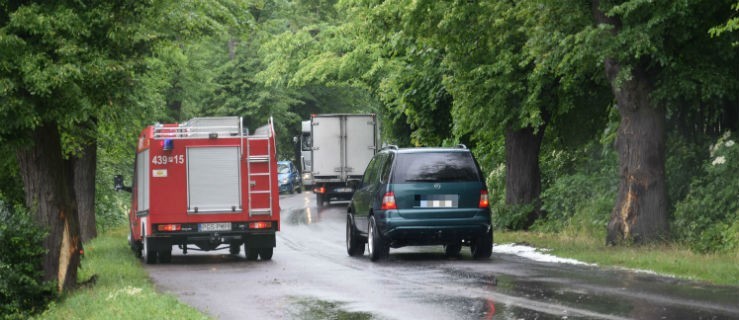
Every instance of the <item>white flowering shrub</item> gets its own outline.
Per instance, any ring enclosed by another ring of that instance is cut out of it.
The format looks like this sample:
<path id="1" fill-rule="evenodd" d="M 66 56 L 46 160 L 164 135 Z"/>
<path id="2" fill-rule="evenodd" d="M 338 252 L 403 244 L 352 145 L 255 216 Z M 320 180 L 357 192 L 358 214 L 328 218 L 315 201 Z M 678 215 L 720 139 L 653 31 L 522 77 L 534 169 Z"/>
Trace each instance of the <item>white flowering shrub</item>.
<path id="1" fill-rule="evenodd" d="M 696 175 L 692 181 L 687 196 L 677 204 L 673 224 L 673 233 L 677 239 L 683 241 L 695 250 L 702 252 L 709 252 L 718 251 L 729 252 L 739 250 L 739 146 L 735 142 L 737 137 L 728 132 L 709 148 L 710 156 L 701 169 L 701 174 Z"/>

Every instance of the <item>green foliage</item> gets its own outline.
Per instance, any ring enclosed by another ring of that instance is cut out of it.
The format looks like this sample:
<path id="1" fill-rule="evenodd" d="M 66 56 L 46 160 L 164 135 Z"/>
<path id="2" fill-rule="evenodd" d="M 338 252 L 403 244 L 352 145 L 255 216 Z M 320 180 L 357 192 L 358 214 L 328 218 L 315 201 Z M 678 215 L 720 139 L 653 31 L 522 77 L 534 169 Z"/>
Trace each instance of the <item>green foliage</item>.
<path id="1" fill-rule="evenodd" d="M 739 195 L 739 181 L 736 174 L 739 169 L 739 146 L 736 142 L 737 137 L 726 132 L 710 149 L 710 156 L 704 163 L 690 184 L 690 189 L 686 197 L 677 204 L 673 226 L 675 237 L 695 250 L 702 252 L 718 251 L 730 252 L 739 250 Z"/>
<path id="2" fill-rule="evenodd" d="M 520 230 L 524 228 L 528 219 L 528 214 L 535 208 L 533 203 L 518 205 L 512 205 L 506 204 L 505 193 L 506 166 L 502 162 L 496 167 L 488 172 L 486 182 L 488 187 L 490 203 L 494 227 L 500 230 Z"/>
<path id="3" fill-rule="evenodd" d="M 666 171 L 668 198 L 670 202 L 671 211 L 674 211 L 676 204 L 683 200 L 687 195 L 690 190 L 690 186 L 692 181 L 696 176 L 701 174 L 700 170 L 696 170 L 696 168 L 701 168 L 709 155 L 704 151 L 708 148 L 708 143 L 703 143 L 704 138 L 690 137 L 686 137 L 682 134 L 672 131 L 668 137 L 667 144 Z"/>
<path id="4" fill-rule="evenodd" d="M 46 305 L 54 296 L 55 288 L 53 283 L 44 282 L 41 261 L 46 251 L 42 245 L 45 233 L 32 222 L 30 216 L 24 208 L 19 206 L 11 207 L 0 200 L 0 275 L 0 319 L 24 319 L 45 309 Z"/>
<path id="5" fill-rule="evenodd" d="M 203 71 L 210 74 L 208 96 L 203 95 L 185 100 L 185 104 L 193 102 L 196 106 L 186 106 L 189 114 L 203 116 L 230 115 L 242 116 L 247 127 L 252 130 L 266 123 L 269 118 L 273 118 L 277 135 L 278 155 L 279 159 L 293 159 L 295 155 L 292 138 L 300 133 L 301 128 L 300 121 L 308 119 L 311 113 L 376 112 L 376 103 L 363 91 L 346 84 L 332 81 L 328 77 L 314 78 L 318 73 L 314 70 L 326 67 L 318 49 L 327 40 L 333 39 L 333 27 L 329 24 L 337 17 L 331 1 L 299 1 L 293 2 L 271 1 L 259 6 L 252 6 L 251 10 L 254 20 L 250 29 L 228 39 L 219 38 L 209 39 L 199 44 L 197 59 L 210 59 Z M 315 63 L 314 69 L 300 68 L 307 58 Z M 203 87 L 198 82 L 195 87 Z"/>
<path id="6" fill-rule="evenodd" d="M 722 25 L 716 26 L 710 29 L 709 32 L 712 37 L 720 36 L 725 33 L 732 33 L 739 30 L 739 17 L 735 13 L 734 16 L 728 19 L 726 23 Z M 739 1 L 732 5 L 733 11 L 739 12 Z M 739 40 L 734 39 L 733 46 L 739 46 Z"/>
<path id="7" fill-rule="evenodd" d="M 0 201 L 10 204 L 21 204 L 24 200 L 23 188 L 19 170 L 14 154 L 14 150 L 7 145 L 2 145 L 0 148 L 0 154 L 8 155 L 6 156 L 0 157 Z"/>
<path id="8" fill-rule="evenodd" d="M 526 228 L 528 216 L 534 209 L 534 203 L 519 205 L 506 205 L 508 204 L 498 202 L 492 207 L 493 213 L 493 225 L 500 230 L 522 230 Z"/>
<path id="9" fill-rule="evenodd" d="M 570 158 L 563 162 L 556 151 L 553 156 L 542 159 L 543 168 L 554 166 L 558 172 L 549 185 L 542 193 L 542 208 L 545 212 L 545 218 L 536 222 L 534 229 L 549 232 L 560 232 L 566 229 L 579 231 L 592 235 L 603 234 L 612 210 L 617 189 L 617 156 L 610 148 L 595 144 L 590 144 L 576 152 L 569 153 Z M 545 168 L 543 176 L 553 176 L 553 174 L 546 174 Z"/>

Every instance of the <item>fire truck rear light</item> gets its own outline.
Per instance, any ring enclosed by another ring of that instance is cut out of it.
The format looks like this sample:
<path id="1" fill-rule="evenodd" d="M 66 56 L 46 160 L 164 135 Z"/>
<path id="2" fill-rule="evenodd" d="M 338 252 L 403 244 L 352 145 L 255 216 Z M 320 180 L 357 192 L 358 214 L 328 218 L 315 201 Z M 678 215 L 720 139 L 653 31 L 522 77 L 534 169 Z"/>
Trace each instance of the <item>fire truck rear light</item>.
<path id="1" fill-rule="evenodd" d="M 322 187 L 314 188 L 314 192 L 317 193 L 318 193 L 322 194 L 326 192 L 326 191 L 325 187 L 321 186 Z"/>
<path id="2" fill-rule="evenodd" d="M 163 225 L 158 225 L 157 228 L 158 231 L 168 232 L 181 231 L 181 225 L 179 224 L 161 224 Z"/>
<path id="3" fill-rule="evenodd" d="M 272 227 L 272 223 L 270 222 L 251 222 L 253 223 L 249 223 L 249 228 L 252 229 L 268 229 Z"/>

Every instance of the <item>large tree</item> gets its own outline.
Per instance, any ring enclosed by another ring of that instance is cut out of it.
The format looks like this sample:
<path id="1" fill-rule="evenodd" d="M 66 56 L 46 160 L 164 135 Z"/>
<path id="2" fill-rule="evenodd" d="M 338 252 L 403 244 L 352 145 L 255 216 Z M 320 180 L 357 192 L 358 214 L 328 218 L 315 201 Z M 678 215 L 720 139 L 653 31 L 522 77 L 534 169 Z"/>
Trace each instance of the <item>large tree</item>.
<path id="1" fill-rule="evenodd" d="M 127 108 L 141 110 L 159 107 L 144 105 L 136 101 L 142 77 L 155 54 L 165 54 L 177 36 L 188 37 L 218 29 L 222 20 L 231 21 L 230 9 L 239 9 L 241 1 L 215 1 L 191 4 L 174 1 L 147 2 L 120 0 L 88 3 L 76 1 L 21 1 L 0 3 L 0 118 L 4 119 L 0 132 L 0 142 L 14 145 L 25 192 L 25 201 L 37 223 L 49 231 L 43 245 L 47 251 L 43 264 L 45 281 L 57 281 L 59 292 L 76 285 L 81 247 L 79 207 L 84 208 L 86 226 L 95 225 L 89 221 L 94 201 L 94 179 L 96 140 L 98 121 L 120 114 Z"/>
<path id="2" fill-rule="evenodd" d="M 602 53 L 603 66 L 620 113 L 620 122 L 616 143 L 620 164 L 620 180 L 617 198 L 608 226 L 607 243 L 644 243 L 662 240 L 669 237 L 665 163 L 666 127 L 667 115 L 698 108 L 697 114 L 723 114 L 728 104 L 736 106 L 739 99 L 739 79 L 736 68 L 728 67 L 739 65 L 739 57 L 729 38 L 711 39 L 708 29 L 726 21 L 731 14 L 732 1 L 682 1 L 678 2 L 606 1 L 593 0 L 591 9 L 595 28 L 584 27 L 583 35 L 596 33 L 608 40 L 595 47 Z M 696 124 L 706 121 L 712 122 L 717 120 L 695 118 Z M 590 50 L 584 46 L 580 50 Z"/>

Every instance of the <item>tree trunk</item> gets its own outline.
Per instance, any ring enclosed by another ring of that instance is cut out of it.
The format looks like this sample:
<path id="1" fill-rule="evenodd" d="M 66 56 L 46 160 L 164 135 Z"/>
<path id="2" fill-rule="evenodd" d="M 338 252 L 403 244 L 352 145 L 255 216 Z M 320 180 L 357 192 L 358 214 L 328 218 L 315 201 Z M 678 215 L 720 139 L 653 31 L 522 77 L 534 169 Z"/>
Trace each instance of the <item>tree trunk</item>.
<path id="1" fill-rule="evenodd" d="M 74 188 L 78 209 L 81 240 L 86 242 L 96 237 L 95 195 L 96 159 L 97 144 L 94 142 L 84 148 L 83 153 L 80 158 L 74 158 Z"/>
<path id="2" fill-rule="evenodd" d="M 43 260 L 44 279 L 48 281 L 56 281 L 60 293 L 76 286 L 77 272 L 80 261 L 81 242 L 79 238 L 79 228 L 76 204 L 70 171 L 72 167 L 69 161 L 65 161 L 62 156 L 60 135 L 56 123 L 44 123 L 32 132 L 33 145 L 27 148 L 21 149 L 16 152 L 24 187 L 26 204 L 30 209 L 37 224 L 47 229 L 48 234 L 43 243 L 47 252 Z"/>
<path id="3" fill-rule="evenodd" d="M 650 105 L 651 86 L 649 80 L 640 67 L 635 67 L 631 78 L 620 85 L 616 84 L 616 78 L 621 65 L 607 58 L 605 65 L 607 75 L 612 85 L 621 118 L 616 140 L 616 147 L 619 157 L 620 179 L 617 197 L 607 229 L 607 244 L 617 244 L 622 242 L 633 243 L 646 243 L 664 239 L 668 236 L 667 209 L 668 205 L 666 189 L 665 168 L 665 108 Z"/>
<path id="4" fill-rule="evenodd" d="M 541 216 L 539 197 L 541 192 L 541 180 L 539 164 L 539 157 L 541 144 L 543 136 L 544 127 L 542 126 L 535 134 L 533 128 L 527 128 L 514 130 L 510 128 L 506 130 L 505 137 L 506 179 L 506 205 L 518 205 L 533 204 L 534 208 L 528 215 L 522 228 L 527 229 Z"/>
<path id="5" fill-rule="evenodd" d="M 171 116 L 175 119 L 176 122 L 182 121 L 182 101 L 178 99 L 177 100 L 171 101 L 168 104 L 168 108 L 170 111 Z M 179 90 L 179 88 L 175 88 L 177 89 L 171 89 L 174 90 Z"/>
<path id="6" fill-rule="evenodd" d="M 617 197 L 607 228 L 606 243 L 612 245 L 622 243 L 646 243 L 664 239 L 668 236 L 667 205 L 668 207 L 665 173 L 665 107 L 652 105 L 650 98 L 652 90 L 651 81 L 643 64 L 634 65 L 630 77 L 619 81 L 618 77 L 621 70 L 621 64 L 613 59 L 606 58 L 604 63 L 606 75 L 610 83 L 620 114 L 620 122 L 616 140 L 616 149 L 619 156 L 620 179 Z M 596 23 L 613 25 L 612 34 L 619 34 L 621 27 L 621 21 L 614 17 L 606 16 L 601 9 L 599 0 L 593 0 L 593 16 Z"/>

